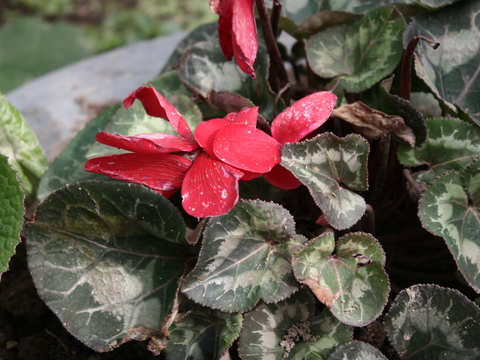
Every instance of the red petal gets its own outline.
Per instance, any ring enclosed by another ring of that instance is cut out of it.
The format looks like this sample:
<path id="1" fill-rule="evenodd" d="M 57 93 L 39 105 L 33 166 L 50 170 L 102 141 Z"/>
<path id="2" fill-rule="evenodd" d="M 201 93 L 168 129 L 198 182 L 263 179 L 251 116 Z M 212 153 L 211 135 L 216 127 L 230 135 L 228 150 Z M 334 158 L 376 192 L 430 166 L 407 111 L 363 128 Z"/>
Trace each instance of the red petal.
<path id="1" fill-rule="evenodd" d="M 272 123 L 272 136 L 282 144 L 298 142 L 307 135 L 321 126 L 330 116 L 338 98 L 331 92 L 324 91 L 312 94 L 296 102 L 291 106 L 277 116 Z"/>
<path id="2" fill-rule="evenodd" d="M 174 128 L 182 137 L 193 140 L 194 138 L 188 124 L 181 114 L 179 114 L 176 108 L 167 100 L 151 85 L 151 88 L 145 87 L 141 87 L 129 94 L 124 101 L 124 106 L 128 109 L 133 103 L 135 99 L 139 99 L 142 103 L 148 115 L 162 118 L 170 122 Z"/>
<path id="3" fill-rule="evenodd" d="M 288 170 L 280 165 L 276 165 L 272 170 L 264 175 L 271 184 L 281 189 L 288 190 L 295 189 L 299 187 L 302 183 Z"/>
<path id="4" fill-rule="evenodd" d="M 183 184 L 182 189 L 183 206 L 187 213 L 196 217 L 206 217 L 222 215 L 230 211 L 234 206 L 238 200 L 239 195 L 238 190 L 238 180 L 244 175 L 240 171 L 211 157 L 206 153 L 202 151 L 195 159 L 192 166 L 186 174 Z"/>
<path id="5" fill-rule="evenodd" d="M 206 121 L 199 124 L 195 130 L 195 137 L 198 142 L 211 157 L 217 158 L 213 151 L 213 144 L 215 137 L 219 130 L 230 123 L 229 121 L 222 119 L 214 119 Z"/>
<path id="6" fill-rule="evenodd" d="M 252 78 L 255 79 L 256 77 L 255 71 L 253 65 L 255 61 L 258 49 L 258 44 L 257 31 L 253 7 L 254 3 L 254 0 L 233 0 L 232 30 L 233 38 L 233 49 L 238 64 L 242 71 L 248 74 L 252 74 Z"/>
<path id="7" fill-rule="evenodd" d="M 223 119 L 231 122 L 234 122 L 236 117 L 238 113 L 230 113 L 226 115 Z"/>
<path id="8" fill-rule="evenodd" d="M 143 185 L 160 192 L 171 192 L 180 188 L 185 174 L 192 164 L 190 161 L 180 156 L 169 154 L 152 155 L 129 153 L 128 154 L 112 155 L 95 158 L 88 160 L 85 166 L 86 171 L 97 173 L 109 176 L 113 178 Z"/>
<path id="9" fill-rule="evenodd" d="M 214 151 L 216 156 L 221 160 L 231 165 L 240 169 L 258 173 L 264 173 L 269 171 L 277 164 L 281 162 L 281 144 L 271 137 L 262 131 L 243 124 L 229 124 L 218 131 L 214 144 Z"/>
<path id="10" fill-rule="evenodd" d="M 147 154 L 153 154 L 177 152 L 182 151 L 189 152 L 198 148 L 199 144 L 194 140 L 189 140 L 175 136 L 161 133 L 143 134 L 132 136 L 124 136 L 105 132 L 101 132 L 96 135 L 96 140 L 101 143 L 110 146 L 138 153 Z"/>
<path id="11" fill-rule="evenodd" d="M 211 11 L 219 15 L 218 26 L 219 42 L 225 57 L 228 60 L 232 60 L 234 53 L 233 47 L 232 30 L 232 17 L 233 13 L 232 4 L 232 0 L 210 0 L 210 7 Z"/>
<path id="12" fill-rule="evenodd" d="M 315 222 L 315 224 L 323 226 L 328 225 L 329 225 L 328 221 L 326 219 L 324 214 L 322 214 Z"/>
<path id="13" fill-rule="evenodd" d="M 247 181 L 255 179 L 263 175 L 262 173 L 257 173 L 244 170 L 241 171 L 244 173 L 244 174 L 240 180 L 245 181 Z"/>
<path id="14" fill-rule="evenodd" d="M 233 120 L 234 123 L 239 124 L 244 124 L 255 128 L 257 123 L 258 111 L 259 107 L 253 107 L 251 108 L 247 108 L 243 109 L 239 112 L 237 114 Z"/>

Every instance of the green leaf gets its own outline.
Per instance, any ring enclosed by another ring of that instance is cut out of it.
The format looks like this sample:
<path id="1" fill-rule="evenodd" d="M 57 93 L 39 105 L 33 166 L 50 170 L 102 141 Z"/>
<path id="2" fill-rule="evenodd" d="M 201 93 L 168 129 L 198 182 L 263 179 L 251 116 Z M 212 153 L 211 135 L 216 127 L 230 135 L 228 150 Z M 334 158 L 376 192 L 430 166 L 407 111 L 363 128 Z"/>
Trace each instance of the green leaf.
<path id="1" fill-rule="evenodd" d="M 21 17 L 4 26 L 0 31 L 0 91 L 5 92 L 12 90 L 26 82 L 49 72 L 93 54 L 92 46 L 86 41 L 78 27 L 60 21 L 52 22 L 30 17 Z"/>
<path id="2" fill-rule="evenodd" d="M 47 197 L 52 192 L 70 183 L 82 180 L 99 179 L 109 179 L 107 176 L 89 172 L 84 170 L 86 160 L 85 156 L 90 147 L 95 144 L 95 137 L 97 133 L 102 131 L 112 116 L 118 109 L 120 105 L 114 105 L 104 111 L 94 119 L 87 124 L 85 128 L 76 135 L 76 136 L 62 152 L 46 172 L 40 181 L 37 197 L 41 201 Z"/>
<path id="3" fill-rule="evenodd" d="M 385 318 L 385 327 L 390 343 L 394 346 L 398 353 L 402 354 L 402 358 L 414 360 L 419 359 L 438 359 L 442 358 L 455 360 L 480 359 L 480 345 L 478 335 L 480 331 L 480 311 L 477 305 L 462 294 L 456 290 L 440 287 L 436 285 L 415 285 L 400 292 Z"/>
<path id="4" fill-rule="evenodd" d="M 190 312 L 183 318 L 178 323 L 174 323 L 169 329 L 170 333 L 170 341 L 165 349 L 170 360 L 199 359 L 209 359 L 213 360 L 218 359 L 226 352 L 233 342 L 239 335 L 243 320 L 242 315 L 238 313 L 227 313 L 203 307 L 198 307 Z"/>
<path id="5" fill-rule="evenodd" d="M 336 320 L 326 308 L 319 314 L 314 317 L 314 300 L 309 292 L 302 290 L 284 301 L 274 304 L 260 304 L 253 310 L 244 314 L 244 324 L 239 341 L 239 354 L 244 359 L 260 360 L 267 359 L 278 359 L 303 360 L 324 359 L 339 345 L 352 339 L 352 328 Z"/>
<path id="6" fill-rule="evenodd" d="M 227 61 L 224 56 L 219 44 L 218 38 L 215 36 L 206 41 L 197 43 L 191 47 L 179 67 L 178 72 L 180 77 L 187 85 L 191 89 L 205 99 L 208 93 L 213 90 L 218 92 L 225 91 L 237 94 L 252 101 L 256 105 L 260 107 L 259 111 L 263 117 L 271 120 L 280 112 L 285 108 L 282 100 L 276 101 L 276 96 L 272 91 L 268 82 L 269 57 L 265 47 L 260 44 L 255 64 L 255 69 L 257 76 L 257 80 L 252 80 L 251 76 L 241 71 L 237 64 L 233 61 Z"/>
<path id="7" fill-rule="evenodd" d="M 379 350 L 368 344 L 360 341 L 355 340 L 340 346 L 330 356 L 327 360 L 388 360 Z"/>
<path id="8" fill-rule="evenodd" d="M 449 172 L 435 179 L 425 192 L 420 200 L 418 214 L 423 225 L 430 232 L 444 238 L 460 270 L 468 282 L 480 294 L 480 198 L 479 194 L 480 182 L 480 159 L 476 159 L 463 173 L 455 172 Z"/>
<path id="9" fill-rule="evenodd" d="M 364 14 L 382 5 L 387 5 L 392 3 L 394 1 L 386 0 L 353 0 L 349 1 L 329 0 L 311 0 L 307 1 L 282 1 L 282 15 L 287 18 L 290 19 L 298 26 L 305 22 L 310 20 L 309 17 L 314 16 L 321 12 L 341 12 L 357 14 Z M 271 8 L 273 1 L 271 0 L 266 1 L 267 6 Z M 395 1 L 396 3 L 400 1 Z"/>
<path id="10" fill-rule="evenodd" d="M 70 184 L 54 192 L 39 205 L 35 221 L 27 225 L 29 267 L 39 295 L 60 319 L 66 328 L 83 343 L 97 351 L 107 351 L 113 349 L 123 338 L 128 336 L 129 330 L 140 325 L 150 329 L 159 330 L 163 320 L 171 312 L 178 286 L 178 282 L 185 270 L 185 262 L 192 247 L 186 245 L 186 227 L 177 209 L 161 195 L 143 186 L 127 183 L 89 180 Z"/>
<path id="11" fill-rule="evenodd" d="M 282 207 L 276 204 L 259 201 L 241 201 L 227 214 L 212 218 L 207 225 L 204 234 L 203 245 L 195 269 L 185 277 L 181 291 L 196 302 L 212 308 L 230 312 L 243 312 L 250 309 L 261 299 L 269 303 L 283 300 L 298 290 L 299 283 L 295 280 L 290 262 L 293 254 L 305 240 L 303 236 L 295 234 L 295 226 L 292 216 Z"/>
<path id="12" fill-rule="evenodd" d="M 399 145 L 397 155 L 400 162 L 404 165 L 410 167 L 416 167 L 421 166 L 424 168 L 414 174 L 415 180 L 424 182 L 428 184 L 437 176 L 449 170 L 463 171 L 480 152 L 480 130 L 477 126 L 471 125 L 458 119 L 451 118 L 426 119 L 428 134 L 426 142 L 420 149 L 413 149 L 403 145 Z"/>
<path id="13" fill-rule="evenodd" d="M 128 110 L 122 107 L 113 115 L 104 130 L 108 132 L 128 136 L 146 133 L 164 133 L 179 136 L 169 122 L 164 119 L 147 115 L 141 101 L 136 101 Z M 202 114 L 196 105 L 190 98 L 190 94 L 182 83 L 174 71 L 164 74 L 153 81 L 152 84 L 164 97 L 174 105 L 179 112 L 186 120 L 188 124 L 193 131 L 202 120 Z M 85 156 L 90 159 L 94 157 L 113 154 L 124 153 L 125 151 L 121 150 L 98 143 L 95 143 L 89 150 Z"/>
<path id="14" fill-rule="evenodd" d="M 357 93 L 368 89 L 394 70 L 402 56 L 403 49 L 401 36 L 405 28 L 405 23 L 399 12 L 393 7 L 382 7 L 373 10 L 360 19 L 353 22 L 339 25 L 328 28 L 311 37 L 306 44 L 307 57 L 313 71 L 322 77 L 327 78 L 339 77 L 339 85 L 347 91 Z"/>
<path id="15" fill-rule="evenodd" d="M 442 10 L 423 15 L 415 16 L 404 36 L 405 47 L 414 36 L 424 36 L 430 39 L 441 43 L 440 47 L 435 51 L 428 42 L 420 41 L 416 48 L 415 70 L 417 74 L 430 88 L 443 103 L 453 112 L 457 111 L 459 106 L 471 119 L 480 125 L 480 103 L 477 98 L 480 90 L 480 47 L 478 39 L 480 28 L 477 15 L 480 10 L 480 1 L 460 1 Z"/>
<path id="16" fill-rule="evenodd" d="M 32 200 L 35 196 L 36 190 L 40 178 L 48 167 L 48 163 L 40 144 L 35 134 L 23 117 L 14 106 L 9 103 L 4 96 L 0 95 L 0 153 L 8 157 L 10 165 L 16 170 L 23 189 Z"/>
<path id="17" fill-rule="evenodd" d="M 321 11 L 307 18 L 296 30 L 293 35 L 299 35 L 299 34 L 308 38 L 313 35 L 330 27 L 344 23 L 353 20 L 363 17 L 361 14 L 355 14 L 343 11 Z"/>
<path id="18" fill-rule="evenodd" d="M 174 70 L 178 65 L 180 61 L 187 51 L 195 44 L 204 41 L 208 41 L 214 38 L 218 41 L 218 37 L 217 32 L 218 22 L 214 22 L 208 24 L 202 25 L 198 27 L 192 31 L 179 43 L 174 51 L 162 69 L 161 74 Z"/>
<path id="19" fill-rule="evenodd" d="M 371 322 L 380 315 L 386 303 L 389 290 L 389 283 L 388 278 L 383 268 L 385 261 L 385 255 L 377 240 L 369 234 L 363 233 L 351 233 L 344 236 L 339 239 L 336 246 L 333 234 L 328 232 L 308 242 L 301 250 L 296 253 L 292 262 L 296 278 L 301 282 L 309 286 L 318 299 L 328 307 L 341 322 L 354 326 L 365 326 Z"/>
<path id="20" fill-rule="evenodd" d="M 309 190 L 316 203 L 324 213 L 329 224 L 340 230 L 349 228 L 357 222 L 365 212 L 365 202 L 363 198 L 345 187 L 359 191 L 367 191 L 367 162 L 369 147 L 367 141 L 358 135 L 350 135 L 344 138 L 339 138 L 330 133 L 323 133 L 313 139 L 299 143 L 286 144 L 283 149 L 281 164 L 295 175 Z"/>
<path id="21" fill-rule="evenodd" d="M 8 163 L 8 158 L 0 154 L 0 244 L 0 275 L 8 269 L 8 263 L 10 258 L 14 255 L 16 246 L 20 241 L 20 233 L 23 220 L 24 206 L 23 208 L 24 195 L 19 182 L 16 176 L 16 171 L 12 169 Z"/>

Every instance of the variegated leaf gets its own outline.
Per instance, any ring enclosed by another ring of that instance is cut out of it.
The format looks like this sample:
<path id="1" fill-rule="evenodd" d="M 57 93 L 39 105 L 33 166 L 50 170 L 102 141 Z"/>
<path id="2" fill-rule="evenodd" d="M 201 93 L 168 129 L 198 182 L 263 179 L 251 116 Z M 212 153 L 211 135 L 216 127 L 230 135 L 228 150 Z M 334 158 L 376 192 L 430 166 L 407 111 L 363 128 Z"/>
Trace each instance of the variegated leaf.
<path id="1" fill-rule="evenodd" d="M 339 138 L 330 133 L 324 133 L 312 139 L 299 143 L 286 144 L 283 149 L 281 165 L 291 171 L 309 190 L 316 203 L 324 213 L 329 224 L 340 230 L 349 228 L 357 222 L 365 212 L 365 202 L 363 198 L 350 190 L 364 191 L 368 189 L 367 176 L 367 162 L 369 147 L 367 141 L 358 135 L 350 135 L 344 138 Z"/>
<path id="2" fill-rule="evenodd" d="M 480 186 L 480 159 L 476 159 L 463 173 L 452 171 L 437 178 L 427 189 L 420 200 L 418 214 L 424 227 L 432 233 L 444 238 L 461 272 L 472 287 L 480 294 L 480 196 L 479 192 Z"/>
<path id="3" fill-rule="evenodd" d="M 339 347 L 331 354 L 328 360 L 388 360 L 379 350 L 375 348 L 371 345 L 360 341 L 354 340 Z"/>
<path id="4" fill-rule="evenodd" d="M 214 360 L 218 359 L 226 352 L 233 342 L 239 335 L 243 320 L 242 315 L 238 313 L 227 313 L 203 307 L 196 307 L 178 322 L 173 324 L 169 329 L 170 335 L 170 339 L 165 350 L 170 360 L 199 359 L 208 359 Z"/>
<path id="5" fill-rule="evenodd" d="M 24 193 L 21 188 L 20 183 L 17 177 L 17 173 L 8 163 L 8 158 L 0 154 L 0 230 L 0 275 L 8 269 L 9 261 L 11 257 L 15 254 L 15 247 L 20 241 L 20 232 L 22 228 L 23 220 L 23 215 L 25 211 L 23 204 L 25 199 Z"/>
<path id="6" fill-rule="evenodd" d="M 406 31 L 404 37 L 405 47 L 415 36 L 423 36 L 442 44 L 436 50 L 427 42 L 423 41 L 418 44 L 415 51 L 417 56 L 415 60 L 415 69 L 417 74 L 430 88 L 441 101 L 453 112 L 458 112 L 459 116 L 465 115 L 480 125 L 480 103 L 477 98 L 480 90 L 480 79 L 479 75 L 480 63 L 480 26 L 477 15 L 480 11 L 480 2 L 473 0 L 468 1 L 460 1 L 444 9 L 422 15 L 415 16 Z"/>
<path id="7" fill-rule="evenodd" d="M 274 304 L 262 304 L 244 315 L 245 319 L 239 342 L 239 354 L 243 359 L 262 360 L 277 360 L 288 359 L 292 360 L 315 359 L 325 359 L 339 345 L 352 339 L 352 328 L 340 322 L 331 315 L 327 308 L 314 318 L 314 302 L 312 296 L 307 291 L 301 291 L 284 301 Z"/>
<path id="8" fill-rule="evenodd" d="M 400 144 L 397 153 L 400 162 L 404 165 L 410 167 L 415 167 L 422 166 L 427 168 L 414 173 L 415 180 L 424 182 L 428 184 L 437 176 L 449 170 L 453 170 L 462 171 L 480 152 L 480 128 L 455 118 L 436 118 L 426 120 L 428 131 L 428 136 L 425 144 L 419 149 L 414 149 Z"/>
<path id="9" fill-rule="evenodd" d="M 4 155 L 8 157 L 8 162 L 17 173 L 22 188 L 32 200 L 34 199 L 39 181 L 41 177 L 48 168 L 48 163 L 43 150 L 34 132 L 20 113 L 4 96 L 0 94 L 0 154 Z"/>
<path id="10" fill-rule="evenodd" d="M 310 38 L 306 45 L 307 57 L 312 70 L 320 76 L 326 78 L 338 77 L 340 86 L 348 91 L 357 93 L 368 89 L 394 70 L 401 58 L 403 51 L 402 34 L 406 26 L 401 14 L 393 7 L 386 6 L 374 9 L 363 17 L 353 22 L 330 27 L 318 33 Z"/>
<path id="11" fill-rule="evenodd" d="M 480 359 L 480 344 L 479 340 L 480 326 L 480 311 L 478 306 L 457 290 L 440 287 L 436 285 L 415 285 L 400 292 L 385 318 L 385 327 L 390 342 L 404 359 L 418 360 L 425 359 L 450 359 L 455 360 Z"/>
<path id="12" fill-rule="evenodd" d="M 58 317 L 67 329 L 86 345 L 97 351 L 109 351 L 121 344 L 134 328 L 142 327 L 158 331 L 167 315 L 171 312 L 177 293 L 179 280 L 184 274 L 187 259 L 195 252 L 186 240 L 186 226 L 178 210 L 161 195 L 143 186 L 129 183 L 90 180 L 70 184 L 50 194 L 38 207 L 35 220 L 27 226 L 29 268 L 39 295 Z"/>
<path id="13" fill-rule="evenodd" d="M 243 312 L 252 308 L 261 299 L 268 303 L 280 301 L 297 291 L 299 285 L 294 277 L 290 262 L 293 254 L 306 239 L 302 236 L 295 234 L 295 226 L 292 216 L 282 207 L 276 204 L 259 201 L 240 201 L 228 214 L 211 218 L 206 228 L 201 253 L 195 268 L 184 280 L 181 291 L 196 302 L 212 308 L 230 312 Z"/>
<path id="14" fill-rule="evenodd" d="M 386 303 L 389 290 L 389 280 L 383 268 L 386 257 L 377 240 L 367 233 L 350 233 L 339 239 L 336 246 L 333 234 L 328 232 L 308 242 L 300 251 L 296 253 L 292 262 L 296 278 L 301 282 L 309 286 L 320 301 L 330 308 L 334 316 L 344 323 L 355 326 L 365 326 L 380 315 Z"/>
<path id="15" fill-rule="evenodd" d="M 222 91 L 226 91 L 237 94 L 249 100 L 259 107 L 259 111 L 262 116 L 268 120 L 272 120 L 275 116 L 284 109 L 284 104 L 283 100 L 278 100 L 272 91 L 267 79 L 268 77 L 269 59 L 267 51 L 264 46 L 259 46 L 257 57 L 255 63 L 256 80 L 252 79 L 251 75 L 244 73 L 235 62 L 226 60 L 219 44 L 218 38 L 213 36 L 207 41 L 199 42 L 193 45 L 186 54 L 184 60 L 179 64 L 178 73 L 180 77 L 195 94 L 199 94 L 203 98 L 207 98 L 208 94 L 213 90 L 218 92 Z"/>

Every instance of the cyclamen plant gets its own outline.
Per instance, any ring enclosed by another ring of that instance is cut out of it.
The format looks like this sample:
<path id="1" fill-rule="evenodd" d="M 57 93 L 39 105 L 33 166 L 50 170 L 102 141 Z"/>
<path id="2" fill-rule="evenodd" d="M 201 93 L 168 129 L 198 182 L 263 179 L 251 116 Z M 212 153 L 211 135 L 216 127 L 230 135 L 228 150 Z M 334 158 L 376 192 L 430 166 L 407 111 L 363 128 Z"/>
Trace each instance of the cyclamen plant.
<path id="1" fill-rule="evenodd" d="M 7 259 L 12 254 L 22 220 L 23 187 L 30 199 L 41 199 L 32 221 L 26 224 L 29 267 L 40 296 L 74 336 L 96 351 L 110 351 L 131 340 L 149 340 L 148 347 L 154 354 L 164 353 L 169 359 L 398 359 L 480 359 L 480 209 L 480 103 L 478 99 L 480 58 L 478 43 L 480 2 L 464 0 L 404 1 L 309 2 L 301 3 L 255 0 L 212 0 L 209 7 L 220 16 L 217 24 L 206 24 L 183 39 L 158 78 L 128 94 L 123 105 L 110 107 L 87 125 L 42 176 L 46 163 L 33 134 L 24 129 L 22 117 L 3 99 L 1 107 L 8 139 L 31 139 L 17 149 L 1 148 L 21 179 L 2 156 L 1 165 L 4 196 Z M 289 49 L 276 41 L 280 31 L 292 35 L 295 44 Z"/>

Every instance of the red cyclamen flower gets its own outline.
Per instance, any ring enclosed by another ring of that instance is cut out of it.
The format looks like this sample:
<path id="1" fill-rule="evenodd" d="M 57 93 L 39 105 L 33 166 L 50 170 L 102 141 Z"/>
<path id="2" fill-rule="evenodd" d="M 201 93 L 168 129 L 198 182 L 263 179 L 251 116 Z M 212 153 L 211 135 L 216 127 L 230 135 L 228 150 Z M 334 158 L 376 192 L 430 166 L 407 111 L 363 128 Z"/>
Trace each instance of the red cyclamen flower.
<path id="1" fill-rule="evenodd" d="M 238 181 L 252 179 L 268 172 L 281 161 L 281 144 L 270 136 L 256 128 L 258 107 L 245 109 L 238 113 L 232 113 L 221 119 L 214 119 L 200 123 L 193 134 L 186 121 L 171 104 L 153 88 L 141 87 L 124 99 L 124 107 L 129 108 L 137 98 L 142 102 L 147 113 L 152 116 L 160 117 L 170 122 L 180 136 L 159 133 L 125 136 L 104 132 L 97 134 L 97 141 L 103 144 L 123 149 L 132 153 L 104 156 L 88 160 L 84 170 L 103 174 L 115 178 L 147 186 L 168 197 L 181 188 L 184 209 L 192 216 L 203 217 L 222 215 L 230 211 L 238 200 Z M 233 161 L 235 166 L 229 164 Z"/>
<path id="2" fill-rule="evenodd" d="M 272 137 L 282 145 L 297 142 L 303 139 L 324 124 L 331 114 L 336 104 L 337 98 L 333 93 L 326 91 L 322 91 L 307 96 L 297 101 L 291 106 L 278 115 L 273 121 L 271 127 L 272 133 Z M 301 185 L 298 179 L 289 171 L 278 163 L 272 170 L 263 174 L 271 184 L 284 190 L 295 189 Z M 219 138 L 216 142 L 217 146 L 236 146 L 233 137 L 227 139 Z M 234 156 L 228 158 L 228 153 L 222 154 L 226 162 L 235 167 L 239 167 L 238 158 Z"/>
<path id="3" fill-rule="evenodd" d="M 210 7 L 213 12 L 219 14 L 218 29 L 220 46 L 227 60 L 232 60 L 234 54 L 238 64 L 242 71 L 248 74 L 252 74 L 252 78 L 255 79 L 256 75 L 253 67 L 256 57 L 258 49 L 258 44 L 257 31 L 254 13 L 254 0 L 210 0 Z"/>

